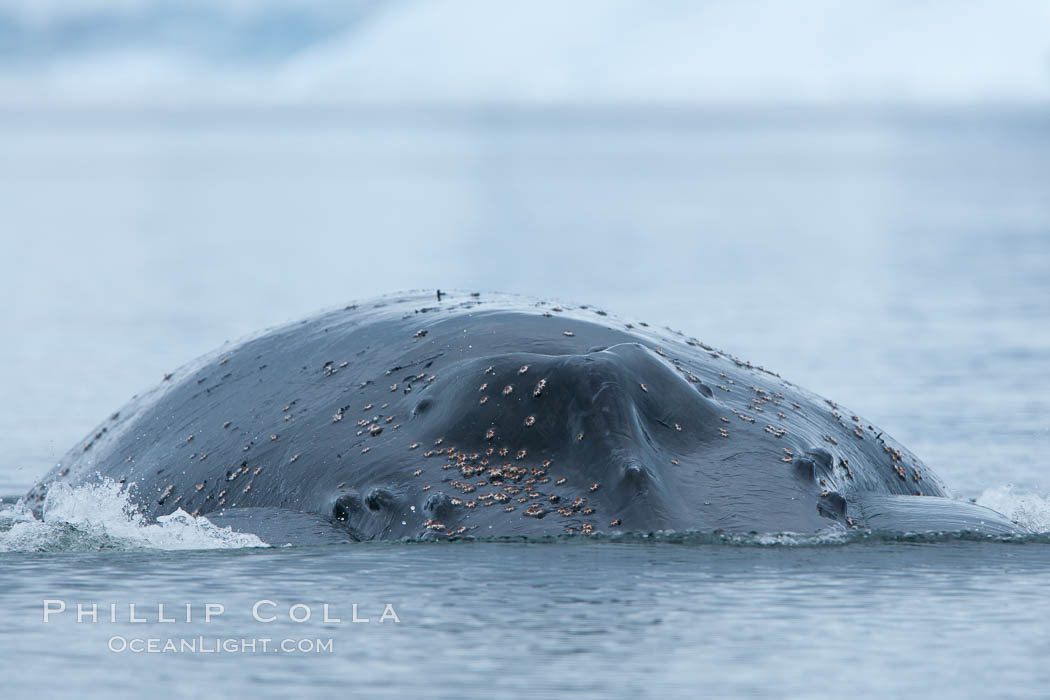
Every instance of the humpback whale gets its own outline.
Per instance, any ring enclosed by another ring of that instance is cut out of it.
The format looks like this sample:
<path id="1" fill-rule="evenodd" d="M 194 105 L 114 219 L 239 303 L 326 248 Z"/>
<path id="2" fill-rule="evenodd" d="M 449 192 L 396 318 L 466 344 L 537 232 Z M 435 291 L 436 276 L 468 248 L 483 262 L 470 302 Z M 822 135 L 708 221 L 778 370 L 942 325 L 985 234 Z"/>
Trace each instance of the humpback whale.
<path id="1" fill-rule="evenodd" d="M 180 509 L 281 543 L 417 538 L 533 536 L 666 531 L 745 533 L 809 533 L 856 528 L 908 532 L 967 530 L 992 534 L 1015 533 L 1021 528 L 993 510 L 952 499 L 941 479 L 904 447 L 854 411 L 799 387 L 774 373 L 680 332 L 622 320 L 600 308 L 486 294 L 413 292 L 349 304 L 226 345 L 165 376 L 157 387 L 129 401 L 71 449 L 25 497 L 36 510 L 46 509 L 48 489 L 111 479 L 125 485 L 141 512 L 154 518 Z"/>

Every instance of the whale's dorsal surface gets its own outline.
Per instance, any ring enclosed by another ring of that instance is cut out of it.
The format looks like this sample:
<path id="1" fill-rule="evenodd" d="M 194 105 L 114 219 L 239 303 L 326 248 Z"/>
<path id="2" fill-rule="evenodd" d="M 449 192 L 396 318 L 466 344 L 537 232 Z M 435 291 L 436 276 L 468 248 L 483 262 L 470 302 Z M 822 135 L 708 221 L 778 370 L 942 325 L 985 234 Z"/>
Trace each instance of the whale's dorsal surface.
<path id="1" fill-rule="evenodd" d="M 76 484 L 107 478 L 126 484 L 146 515 L 157 516 L 181 509 L 281 539 L 282 523 L 298 542 L 462 535 L 490 536 L 637 531 L 816 532 L 832 528 L 867 527 L 889 530 L 970 530 L 1011 533 L 1019 528 L 994 511 L 952 500 L 940 479 L 915 456 L 861 416 L 687 335 L 620 320 L 602 310 L 496 295 L 409 293 L 348 305 L 232 343 L 169 374 L 159 386 L 125 405 L 74 448 L 27 496 L 39 506 L 53 482 Z"/>

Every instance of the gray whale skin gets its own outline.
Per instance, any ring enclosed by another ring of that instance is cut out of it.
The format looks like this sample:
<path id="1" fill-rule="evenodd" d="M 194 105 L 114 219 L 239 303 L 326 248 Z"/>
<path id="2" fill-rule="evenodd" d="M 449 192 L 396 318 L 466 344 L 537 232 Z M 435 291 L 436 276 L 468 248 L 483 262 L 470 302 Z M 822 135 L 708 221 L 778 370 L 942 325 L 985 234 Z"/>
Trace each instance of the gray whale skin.
<path id="1" fill-rule="evenodd" d="M 562 305 L 503 295 L 407 293 L 352 304 L 228 344 L 166 376 L 159 386 L 133 399 L 77 445 L 26 495 L 34 510 L 46 509 L 46 494 L 54 483 L 85 484 L 108 478 L 126 485 L 142 512 L 152 518 L 181 509 L 258 535 L 271 544 L 414 538 L 527 536 L 662 531 L 808 533 L 855 528 L 902 532 L 955 531 L 1008 534 L 1022 529 L 994 510 L 951 499 L 942 481 L 913 454 L 855 412 L 682 333 L 623 321 L 595 307 Z"/>

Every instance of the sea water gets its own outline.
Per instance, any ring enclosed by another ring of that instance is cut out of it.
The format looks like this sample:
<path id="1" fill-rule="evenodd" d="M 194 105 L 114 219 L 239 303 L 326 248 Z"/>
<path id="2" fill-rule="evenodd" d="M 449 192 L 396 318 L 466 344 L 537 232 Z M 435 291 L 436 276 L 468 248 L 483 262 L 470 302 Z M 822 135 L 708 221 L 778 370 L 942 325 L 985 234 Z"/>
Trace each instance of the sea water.
<path id="1" fill-rule="evenodd" d="M 41 521 L 13 502 L 96 423 L 182 362 L 242 334 L 350 300 L 406 288 L 497 290 L 586 303 L 696 336 L 835 400 L 878 425 L 917 453 L 957 494 L 1005 512 L 1037 533 L 1050 530 L 1050 225 L 1050 114 L 1040 108 L 821 109 L 229 109 L 203 113 L 169 108 L 8 110 L 0 114 L 1 291 L 0 493 L 11 495 L 0 514 L 0 692 L 6 697 L 94 694 L 109 697 L 236 695 L 287 697 L 307 688 L 334 696 L 430 694 L 461 697 L 580 695 L 955 696 L 1044 696 L 1050 680 L 1050 541 L 1043 535 L 1003 540 L 953 536 L 889 537 L 872 534 L 730 538 L 666 533 L 622 538 L 290 547 L 227 531 L 179 512 L 157 523 L 145 521 L 115 485 L 60 490 Z"/>

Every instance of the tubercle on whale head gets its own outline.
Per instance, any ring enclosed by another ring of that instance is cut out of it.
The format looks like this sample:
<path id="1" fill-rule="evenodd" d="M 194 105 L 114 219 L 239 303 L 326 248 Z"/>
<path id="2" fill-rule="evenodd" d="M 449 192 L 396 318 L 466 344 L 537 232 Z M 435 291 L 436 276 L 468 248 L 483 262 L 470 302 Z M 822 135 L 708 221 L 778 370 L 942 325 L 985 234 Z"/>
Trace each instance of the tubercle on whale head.
<path id="1" fill-rule="evenodd" d="M 375 534 L 391 530 L 395 519 L 410 499 L 407 494 L 395 488 L 384 486 L 374 486 L 363 492 L 356 489 L 341 490 L 329 506 L 330 518 L 340 525 L 356 540 L 373 539 Z"/>

